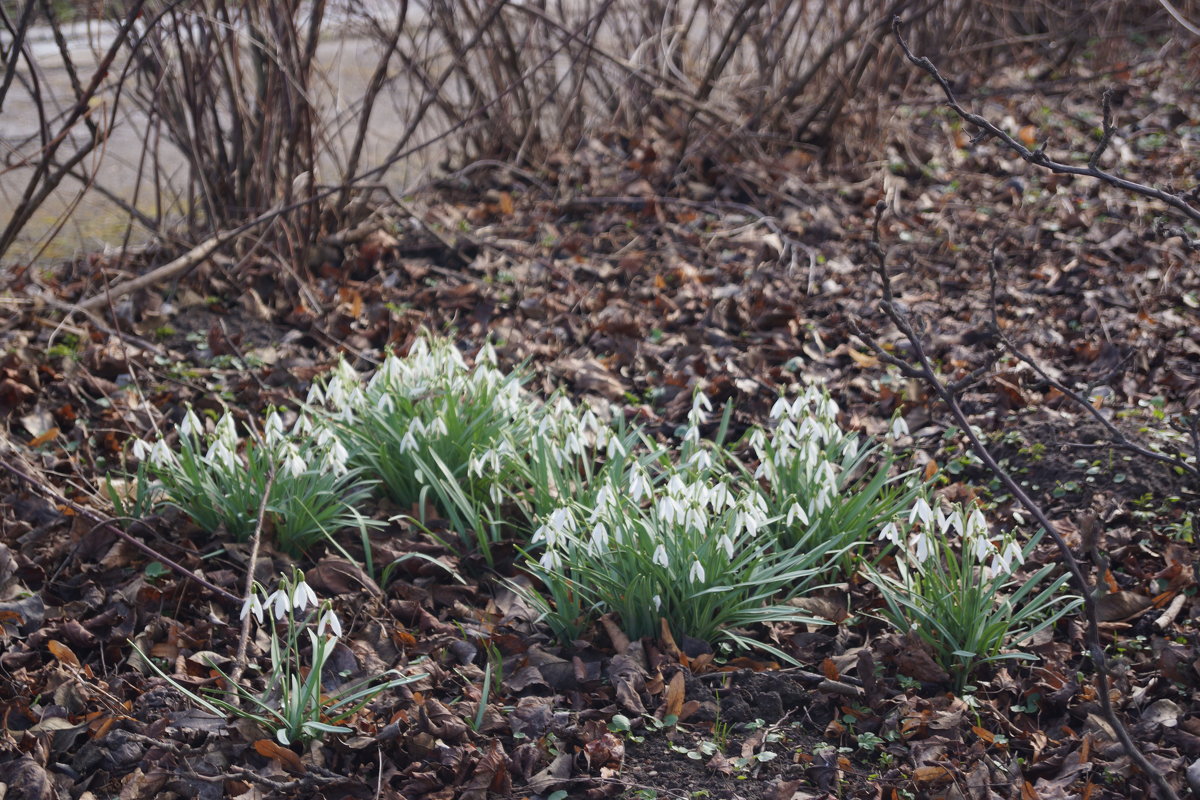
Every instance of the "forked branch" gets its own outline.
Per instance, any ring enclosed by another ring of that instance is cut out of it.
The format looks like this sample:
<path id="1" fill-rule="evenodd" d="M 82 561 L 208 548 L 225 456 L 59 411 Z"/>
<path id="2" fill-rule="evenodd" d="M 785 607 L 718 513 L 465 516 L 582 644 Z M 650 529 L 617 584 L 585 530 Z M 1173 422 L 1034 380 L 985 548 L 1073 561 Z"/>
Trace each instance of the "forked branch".
<path id="1" fill-rule="evenodd" d="M 1128 180 L 1101 168 L 1099 162 L 1112 141 L 1116 129 L 1113 123 L 1110 91 L 1106 91 L 1103 100 L 1103 127 L 1100 140 L 1091 154 L 1086 168 L 1052 160 L 1045 152 L 1045 142 L 1031 151 L 1009 134 L 982 116 L 968 111 L 960 105 L 948 81 L 928 58 L 915 56 L 901 34 L 901 19 L 897 15 L 892 22 L 893 33 L 906 58 L 913 64 L 931 75 L 937 82 L 945 95 L 948 107 L 965 121 L 979 129 L 970 143 L 975 144 L 990 138 L 996 139 L 1027 162 L 1055 173 L 1091 177 L 1118 188 L 1159 201 L 1172 208 L 1193 222 L 1200 223 L 1200 210 L 1193 193 L 1171 193 L 1158 188 Z"/>

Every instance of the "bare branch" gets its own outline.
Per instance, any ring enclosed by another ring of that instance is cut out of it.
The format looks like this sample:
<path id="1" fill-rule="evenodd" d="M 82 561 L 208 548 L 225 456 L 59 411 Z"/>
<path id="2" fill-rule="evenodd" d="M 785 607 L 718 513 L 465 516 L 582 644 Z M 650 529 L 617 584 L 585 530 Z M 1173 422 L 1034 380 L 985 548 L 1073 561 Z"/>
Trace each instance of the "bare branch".
<path id="1" fill-rule="evenodd" d="M 941 87 L 949 107 L 965 121 L 981 130 L 972 143 L 988 137 L 995 137 L 1007 148 L 1026 161 L 1055 173 L 1091 177 L 1130 192 L 1160 201 L 1194 222 L 1200 223 L 1200 208 L 1190 203 L 1185 195 L 1172 194 L 1157 188 L 1125 179 L 1098 167 L 1099 159 L 1108 146 L 1113 133 L 1110 102 L 1107 92 L 1104 103 L 1104 130 L 1100 143 L 1094 151 L 1087 167 L 1080 167 L 1050 159 L 1044 152 L 1044 142 L 1034 150 L 1028 149 L 1006 132 L 982 116 L 969 112 L 959 104 L 948 81 L 928 58 L 914 55 L 900 32 L 901 20 L 898 16 L 893 18 L 893 32 L 907 59 L 933 77 Z"/>

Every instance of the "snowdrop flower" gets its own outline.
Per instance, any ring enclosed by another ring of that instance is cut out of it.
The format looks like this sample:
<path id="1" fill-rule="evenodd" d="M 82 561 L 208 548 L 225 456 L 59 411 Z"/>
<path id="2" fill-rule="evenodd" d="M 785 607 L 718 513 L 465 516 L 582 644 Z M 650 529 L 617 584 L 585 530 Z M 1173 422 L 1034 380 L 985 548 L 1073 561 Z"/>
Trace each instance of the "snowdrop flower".
<path id="1" fill-rule="evenodd" d="M 342 444 L 339 439 L 334 439 L 328 449 L 322 462 L 322 468 L 339 475 L 347 472 L 348 453 Z"/>
<path id="2" fill-rule="evenodd" d="M 877 538 L 889 541 L 898 546 L 903 543 L 903 536 L 894 521 L 889 521 L 881 531 Z"/>
<path id="3" fill-rule="evenodd" d="M 668 526 L 673 525 L 683 517 L 683 511 L 675 499 L 671 495 L 666 495 L 660 498 L 656 506 L 657 513 L 660 519 Z"/>
<path id="4" fill-rule="evenodd" d="M 970 545 L 972 548 L 974 557 L 977 562 L 982 562 L 995 551 L 993 544 L 983 535 L 976 535 L 971 538 Z"/>
<path id="5" fill-rule="evenodd" d="M 794 502 L 789 509 L 786 519 L 786 525 L 790 527 L 795 520 L 799 520 L 803 525 L 808 525 L 810 521 L 807 512 L 803 509 L 798 502 Z"/>
<path id="6" fill-rule="evenodd" d="M 140 461 L 148 461 L 153 451 L 151 446 L 145 441 L 139 438 L 134 438 L 132 448 L 132 454 Z"/>
<path id="7" fill-rule="evenodd" d="M 639 467 L 635 467 L 631 470 L 630 483 L 630 496 L 634 503 L 639 503 L 649 489 L 649 482 L 648 477 L 643 469 Z"/>
<path id="8" fill-rule="evenodd" d="M 291 602 L 286 592 L 278 589 L 266 598 L 265 605 L 269 607 L 276 620 L 282 620 L 291 608 Z"/>
<path id="9" fill-rule="evenodd" d="M 933 549 L 932 537 L 923 527 L 914 538 L 913 543 L 913 548 L 915 557 L 918 563 L 923 563 L 932 555 Z"/>
<path id="10" fill-rule="evenodd" d="M 728 534 L 723 534 L 718 541 L 718 545 L 724 549 L 728 557 L 731 561 L 734 557 L 734 545 Z"/>
<path id="11" fill-rule="evenodd" d="M 284 439 L 284 429 L 282 421 L 277 412 L 273 411 L 267 417 L 264 426 L 265 438 L 268 444 L 275 445 Z"/>
<path id="12" fill-rule="evenodd" d="M 987 533 L 987 524 L 980 510 L 977 506 L 966 521 L 967 530 L 964 535 L 976 535 L 985 536 Z"/>
<path id="13" fill-rule="evenodd" d="M 307 396 L 306 401 L 307 405 L 316 406 L 324 404 L 326 399 L 320 385 L 314 382 L 310 387 Z"/>
<path id="14" fill-rule="evenodd" d="M 948 535 L 952 522 L 953 512 L 949 515 L 944 514 L 940 505 L 935 510 L 936 529 L 943 535 Z"/>
<path id="15" fill-rule="evenodd" d="M 236 429 L 236 425 L 232 417 L 227 413 L 221 417 L 216 426 L 214 435 L 216 439 L 222 442 L 231 450 L 236 449 L 238 438 Z"/>
<path id="16" fill-rule="evenodd" d="M 323 636 L 327 627 L 336 638 L 340 638 L 343 634 L 343 630 L 339 619 L 331 608 L 326 608 L 319 618 L 317 632 L 318 637 Z"/>
<path id="17" fill-rule="evenodd" d="M 766 435 L 762 428 L 755 427 L 751 433 L 748 442 L 751 449 L 755 451 L 761 460 L 766 444 Z"/>
<path id="18" fill-rule="evenodd" d="M 893 438 L 899 438 L 903 436 L 909 435 L 909 429 L 906 422 L 902 416 L 897 415 L 893 421 L 891 426 L 890 433 Z"/>
<path id="19" fill-rule="evenodd" d="M 691 443 L 698 446 L 700 443 L 701 437 L 699 428 L 694 425 L 689 425 L 686 429 L 683 438 L 683 443 Z"/>
<path id="20" fill-rule="evenodd" d="M 297 478 L 303 475 L 307 469 L 307 465 L 301 456 L 297 447 L 294 443 L 288 442 L 285 446 L 284 450 L 283 469 L 287 474 Z"/>
<path id="21" fill-rule="evenodd" d="M 778 420 L 783 418 L 787 415 L 791 413 L 791 408 L 785 397 L 780 396 L 773 405 L 770 411 L 770 418 L 774 420 Z"/>
<path id="22" fill-rule="evenodd" d="M 663 544 L 659 544 L 654 553 L 652 559 L 653 563 L 658 565 L 666 569 L 670 568 L 668 555 Z"/>
<path id="23" fill-rule="evenodd" d="M 918 519 L 925 525 L 929 525 L 933 518 L 933 511 L 924 497 L 919 497 L 911 510 L 909 517 L 909 523 L 912 524 Z"/>
<path id="24" fill-rule="evenodd" d="M 819 412 L 819 416 L 831 421 L 835 419 L 840 410 L 838 404 L 830 397 L 826 396 L 820 401 Z"/>
<path id="25" fill-rule="evenodd" d="M 293 435 L 302 437 L 312 435 L 314 428 L 312 419 L 309 414 L 301 413 L 292 428 Z"/>
<path id="26" fill-rule="evenodd" d="M 713 464 L 711 456 L 707 450 L 700 449 L 689 459 L 688 466 L 702 471 L 711 469 Z"/>
<path id="27" fill-rule="evenodd" d="M 610 485 L 606 483 L 597 492 L 595 498 L 592 519 L 598 518 L 600 514 L 606 512 L 613 502 L 614 496 Z"/>
<path id="28" fill-rule="evenodd" d="M 236 470 L 240 465 L 235 454 L 222 439 L 217 438 L 213 441 L 205 455 L 205 461 L 213 465 L 229 470 Z"/>
<path id="29" fill-rule="evenodd" d="M 651 598 L 656 610 L 661 610 L 662 603 L 661 596 L 657 594 Z"/>
<path id="30" fill-rule="evenodd" d="M 733 504 L 733 499 L 728 487 L 724 482 L 719 482 L 712 487 L 708 494 L 708 501 L 710 506 L 714 512 L 719 512 L 724 508 L 728 507 Z"/>
<path id="31" fill-rule="evenodd" d="M 563 563 L 561 555 L 557 550 L 549 549 L 539 558 L 539 565 L 544 569 L 548 571 L 558 572 L 562 570 Z"/>
<path id="32" fill-rule="evenodd" d="M 837 485 L 837 478 L 832 465 L 828 460 L 823 460 L 817 471 L 818 477 L 824 484 L 826 488 L 836 491 Z"/>
<path id="33" fill-rule="evenodd" d="M 859 441 L 857 436 L 850 435 L 852 436 L 847 437 L 843 452 L 846 458 L 853 458 L 857 455 L 859 447 Z"/>
<path id="34" fill-rule="evenodd" d="M 534 544 L 541 541 L 546 543 L 547 548 L 555 548 L 574 528 L 574 521 L 567 507 L 559 507 L 554 510 L 547 521 L 536 530 L 531 540 Z"/>
<path id="35" fill-rule="evenodd" d="M 174 464 L 176 460 L 174 454 L 167 446 L 164 440 L 160 439 L 152 446 L 150 453 L 150 463 L 157 466 L 164 466 Z"/>
<path id="36" fill-rule="evenodd" d="M 591 534 L 591 542 L 596 552 L 605 552 L 608 548 L 609 542 L 609 538 L 607 530 L 603 523 L 597 523 L 593 528 Z"/>
<path id="37" fill-rule="evenodd" d="M 438 436 L 448 436 L 448 430 L 444 419 L 439 415 L 426 429 L 427 433 L 431 433 Z"/>
<path id="38" fill-rule="evenodd" d="M 262 599 L 256 589 L 251 591 L 243 603 L 239 617 L 241 620 L 245 620 L 249 614 L 253 614 L 257 623 L 261 625 L 263 621 L 264 611 Z"/>
<path id="39" fill-rule="evenodd" d="M 769 483 L 774 483 L 778 475 L 774 458 L 769 457 L 761 458 L 760 463 L 754 474 L 756 480 L 766 479 Z"/>
<path id="40" fill-rule="evenodd" d="M 403 454 L 410 451 L 418 449 L 418 444 L 410 425 L 410 427 L 402 438 L 398 448 L 399 453 Z"/>
<path id="41" fill-rule="evenodd" d="M 689 572 L 689 580 L 693 583 L 703 583 L 706 578 L 705 569 L 698 559 L 693 562 L 693 563 Z"/>
<path id="42" fill-rule="evenodd" d="M 624 457 L 626 454 L 626 449 L 617 436 L 613 436 L 608 439 L 606 454 L 610 460 L 614 459 L 618 456 Z"/>
<path id="43" fill-rule="evenodd" d="M 1009 540 L 1002 552 L 997 552 L 993 558 L 991 566 L 992 571 L 997 574 L 1008 574 L 1012 571 L 1013 563 L 1020 564 L 1024 561 L 1022 550 L 1017 544 L 1015 540 Z"/>
<path id="44" fill-rule="evenodd" d="M 204 430 L 203 424 L 190 406 L 185 415 L 182 423 L 180 427 L 181 434 L 185 437 L 196 437 L 201 435 Z"/>
<path id="45" fill-rule="evenodd" d="M 290 600 L 293 608 L 298 611 L 302 611 L 309 606 L 317 606 L 319 601 L 313 589 L 303 579 L 293 587 Z"/>

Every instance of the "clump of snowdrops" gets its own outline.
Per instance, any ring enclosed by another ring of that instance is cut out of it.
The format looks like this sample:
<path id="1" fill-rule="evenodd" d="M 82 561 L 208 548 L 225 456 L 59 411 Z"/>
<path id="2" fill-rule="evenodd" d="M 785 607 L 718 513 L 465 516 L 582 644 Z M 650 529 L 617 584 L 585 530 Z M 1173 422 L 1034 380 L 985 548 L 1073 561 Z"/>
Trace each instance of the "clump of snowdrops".
<path id="1" fill-rule="evenodd" d="M 209 664 L 228 688 L 199 694 L 190 690 L 166 673 L 134 645 L 143 662 L 199 707 L 219 716 L 232 715 L 254 721 L 283 745 L 302 745 L 330 734 L 347 733 L 354 730 L 346 723 L 382 692 L 419 680 L 423 675 L 403 675 L 394 669 L 367 679 L 328 689 L 322 683 L 330 678 L 325 666 L 343 634 L 341 623 L 328 600 L 320 601 L 298 570 L 290 576 L 282 576 L 272 593 L 256 582 L 240 613 L 243 620 L 251 615 L 258 626 L 265 626 L 270 645 L 265 657 L 263 689 L 253 690 L 235 682 L 215 664 Z"/>
<path id="2" fill-rule="evenodd" d="M 333 534 L 343 528 L 356 527 L 361 533 L 373 525 L 355 507 L 370 495 L 370 482 L 347 464 L 348 452 L 331 428 L 314 424 L 308 416 L 301 416 L 291 431 L 286 430 L 280 416 L 273 411 L 266 417 L 261 434 L 240 437 L 235 419 L 227 413 L 217 419 L 211 431 L 190 407 L 178 429 L 177 446 L 171 447 L 165 437 L 151 443 L 135 440 L 132 451 L 141 462 L 138 479 L 141 511 L 164 504 L 178 508 L 202 528 L 213 533 L 221 529 L 237 540 L 247 540 L 256 529 L 260 508 L 265 508 L 264 528 L 284 551 L 296 556 L 320 541 L 334 542 Z"/>
<path id="3" fill-rule="evenodd" d="M 912 631 L 927 645 L 938 663 L 952 675 L 960 689 L 971 672 L 982 665 L 1008 659 L 1035 659 L 1031 653 L 1009 650 L 1025 643 L 1079 606 L 1082 600 L 1062 592 L 1070 577 L 1051 562 L 1022 578 L 1015 573 L 1033 551 L 1042 534 L 1036 535 L 1022 548 L 1012 532 L 992 536 L 981 510 L 955 506 L 944 512 L 920 497 L 905 516 L 887 522 L 878 537 L 896 547 L 895 576 L 871 568 L 867 575 L 879 588 L 887 604 L 882 616 L 900 633 Z"/>
<path id="4" fill-rule="evenodd" d="M 543 548 L 539 558 L 530 557 L 527 567 L 545 589 L 544 593 L 524 591 L 556 634 L 566 642 L 578 638 L 601 613 L 616 613 L 627 636 L 656 636 L 664 619 L 673 635 L 761 648 L 787 659 L 781 651 L 753 640 L 744 629 L 752 624 L 770 622 L 816 622 L 786 601 L 810 586 L 818 568 L 829 555 L 825 547 L 787 546 L 770 534 L 773 521 L 762 493 L 726 469 L 724 453 L 713 453 L 700 438 L 699 427 L 710 406 L 704 395 L 697 395 L 680 453 L 660 449 L 642 458 L 630 457 L 631 442 L 620 442 L 598 476 L 587 503 L 565 494 L 536 530 L 530 542 Z"/>
<path id="5" fill-rule="evenodd" d="M 895 468 L 896 456 L 888 440 L 865 444 L 859 434 L 844 431 L 837 422 L 838 407 L 829 395 L 811 386 L 794 397 L 781 396 L 770 410 L 770 427 L 752 429 L 744 440 L 758 461 L 752 479 L 763 483 L 767 514 L 776 521 L 777 537 L 782 545 L 827 550 L 838 554 L 837 565 L 843 579 L 852 576 L 865 546 L 885 521 L 910 508 L 925 488 L 914 472 L 898 473 Z M 903 420 L 898 418 L 894 432 L 899 434 Z M 749 476 L 749 467 L 740 467 Z"/>
<path id="6" fill-rule="evenodd" d="M 314 385 L 307 401 L 335 431 L 347 451 L 350 464 L 377 478 L 390 498 L 424 527 L 431 505 L 444 516 L 463 549 L 479 551 L 491 562 L 491 547 L 512 529 L 500 513 L 506 490 L 518 483 L 524 473 L 518 450 L 534 436 L 544 407 L 523 390 L 520 371 L 506 374 L 497 368 L 494 350 L 487 344 L 480 351 L 473 367 L 469 367 L 452 341 L 423 337 L 416 341 L 406 357 L 390 353 L 369 380 L 341 361 L 324 385 Z"/>

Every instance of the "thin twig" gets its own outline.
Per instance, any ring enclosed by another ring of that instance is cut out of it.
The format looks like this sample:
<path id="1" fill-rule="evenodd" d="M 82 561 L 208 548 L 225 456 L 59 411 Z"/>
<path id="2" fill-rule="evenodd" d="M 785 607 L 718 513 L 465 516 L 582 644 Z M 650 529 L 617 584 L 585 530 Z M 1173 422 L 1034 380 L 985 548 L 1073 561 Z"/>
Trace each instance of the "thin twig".
<path id="1" fill-rule="evenodd" d="M 269 499 L 276 477 L 276 468 L 272 465 L 269 471 L 258 510 L 255 528 L 251 540 L 251 548 L 248 561 L 243 603 L 248 602 L 254 590 L 256 568 Z M 238 686 L 246 665 L 246 655 L 252 622 L 250 613 L 244 613 L 242 617 L 237 651 L 231 675 L 231 684 Z"/>

